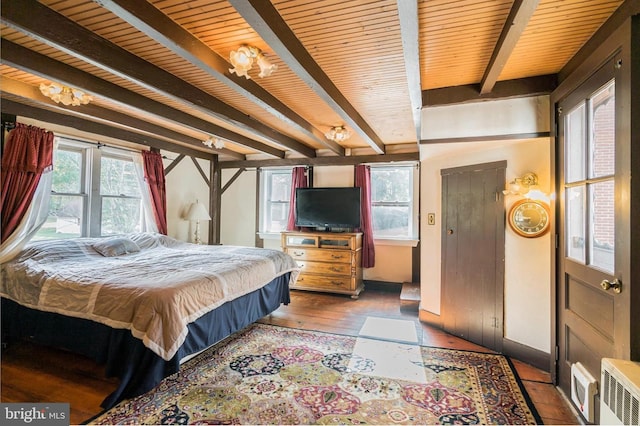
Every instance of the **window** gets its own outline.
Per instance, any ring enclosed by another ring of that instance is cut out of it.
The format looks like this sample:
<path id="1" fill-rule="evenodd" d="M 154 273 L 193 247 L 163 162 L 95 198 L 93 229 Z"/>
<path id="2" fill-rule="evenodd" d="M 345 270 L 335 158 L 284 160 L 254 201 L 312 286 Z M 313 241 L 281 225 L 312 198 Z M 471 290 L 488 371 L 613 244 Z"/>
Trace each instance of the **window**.
<path id="1" fill-rule="evenodd" d="M 371 165 L 371 174 L 372 219 L 373 223 L 374 237 L 390 239 L 396 238 L 401 239 L 410 239 L 417 238 L 417 204 L 413 201 L 418 199 L 417 192 L 418 172 L 417 165 L 413 164 L 391 165 Z"/>
<path id="2" fill-rule="evenodd" d="M 100 176 L 100 191 L 101 205 L 100 236 L 141 231 L 141 220 L 143 216 L 140 191 L 132 158 L 103 155 L 101 159 Z"/>
<path id="3" fill-rule="evenodd" d="M 261 169 L 261 211 L 260 232 L 269 233 L 278 233 L 286 230 L 288 218 L 291 188 L 291 180 L 292 170 L 289 168 L 285 169 Z"/>
<path id="4" fill-rule="evenodd" d="M 565 245 L 566 256 L 582 264 L 589 265 L 611 273 L 614 271 L 615 249 L 615 186 L 615 80 L 611 80 L 582 100 L 565 115 L 565 198 L 566 202 Z"/>
<path id="5" fill-rule="evenodd" d="M 57 147 L 54 153 L 54 167 L 52 179 L 52 192 L 50 201 L 48 218 L 33 239 L 58 239 L 85 236 L 104 236 L 141 231 L 143 218 L 141 197 L 138 180 L 131 156 L 108 148 L 101 148 L 57 137 Z"/>

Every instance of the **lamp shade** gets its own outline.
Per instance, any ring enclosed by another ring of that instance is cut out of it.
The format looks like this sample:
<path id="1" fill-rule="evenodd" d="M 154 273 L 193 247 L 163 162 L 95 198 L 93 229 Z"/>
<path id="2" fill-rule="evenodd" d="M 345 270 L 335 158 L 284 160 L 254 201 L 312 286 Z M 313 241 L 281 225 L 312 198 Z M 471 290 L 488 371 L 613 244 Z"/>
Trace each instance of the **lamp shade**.
<path id="1" fill-rule="evenodd" d="M 203 204 L 197 202 L 190 205 L 186 218 L 191 221 L 206 220 L 212 220 L 205 208 Z"/>

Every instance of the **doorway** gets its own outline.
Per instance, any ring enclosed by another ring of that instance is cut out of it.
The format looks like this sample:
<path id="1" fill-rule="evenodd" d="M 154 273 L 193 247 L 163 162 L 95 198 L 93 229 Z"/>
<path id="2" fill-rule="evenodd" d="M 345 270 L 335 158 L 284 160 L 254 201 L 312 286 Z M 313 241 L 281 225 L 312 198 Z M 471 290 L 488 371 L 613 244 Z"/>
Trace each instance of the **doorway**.
<path id="1" fill-rule="evenodd" d="M 616 100 L 621 98 L 621 86 L 616 80 L 621 67 L 617 66 L 621 57 L 617 54 L 557 105 L 558 138 L 558 154 L 557 173 L 559 204 L 557 227 L 559 238 L 557 258 L 557 363 L 555 367 L 559 385 L 567 393 L 570 389 L 570 370 L 573 363 L 580 362 L 596 380 L 600 378 L 600 365 L 602 357 L 628 358 L 630 327 L 629 315 L 630 305 L 629 278 L 621 272 L 627 270 L 624 244 L 620 245 L 631 232 L 623 211 L 629 180 L 624 153 L 623 131 Z"/>
<path id="2" fill-rule="evenodd" d="M 442 170 L 442 209 L 443 213 L 442 250 L 442 301 L 441 312 L 443 328 L 450 333 L 499 352 L 503 349 L 503 322 L 505 210 L 502 196 L 505 180 L 506 161 L 496 162 Z"/>

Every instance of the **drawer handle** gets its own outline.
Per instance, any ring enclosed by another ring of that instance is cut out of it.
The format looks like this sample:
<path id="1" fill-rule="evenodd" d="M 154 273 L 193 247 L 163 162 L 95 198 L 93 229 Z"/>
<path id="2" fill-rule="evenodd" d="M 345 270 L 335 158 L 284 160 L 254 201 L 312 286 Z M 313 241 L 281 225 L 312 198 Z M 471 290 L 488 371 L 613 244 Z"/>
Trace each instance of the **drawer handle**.
<path id="1" fill-rule="evenodd" d="M 335 272 L 341 272 L 342 270 L 340 268 L 334 267 L 330 267 L 329 270 Z"/>
<path id="2" fill-rule="evenodd" d="M 303 256 L 304 254 L 304 252 L 298 252 L 294 251 L 292 254 L 295 256 Z"/>
<path id="3" fill-rule="evenodd" d="M 336 286 L 341 286 L 342 284 L 342 282 L 338 281 L 331 281 L 331 285 L 332 284 Z"/>
<path id="4" fill-rule="evenodd" d="M 334 259 L 341 259 L 345 257 L 344 255 L 339 255 L 333 254 L 330 256 Z"/>

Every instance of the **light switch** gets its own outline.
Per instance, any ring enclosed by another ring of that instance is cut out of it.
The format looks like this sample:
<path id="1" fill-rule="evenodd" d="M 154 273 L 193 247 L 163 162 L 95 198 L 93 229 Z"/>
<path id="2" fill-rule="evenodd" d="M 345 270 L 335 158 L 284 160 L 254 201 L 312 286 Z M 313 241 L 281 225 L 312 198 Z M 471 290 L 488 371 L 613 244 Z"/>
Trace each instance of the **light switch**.
<path id="1" fill-rule="evenodd" d="M 428 213 L 427 217 L 428 223 L 428 225 L 435 225 L 435 213 Z"/>

